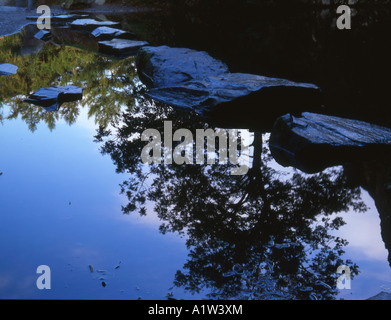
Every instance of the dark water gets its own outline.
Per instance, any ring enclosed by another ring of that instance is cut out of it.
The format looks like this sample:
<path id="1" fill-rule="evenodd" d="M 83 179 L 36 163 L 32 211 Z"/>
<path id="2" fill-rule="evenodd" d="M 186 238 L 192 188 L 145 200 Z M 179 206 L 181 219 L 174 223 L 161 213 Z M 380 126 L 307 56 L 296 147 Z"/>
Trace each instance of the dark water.
<path id="1" fill-rule="evenodd" d="M 59 46 L 34 40 L 32 36 L 37 30 L 32 25 L 19 34 L 0 38 L 0 61 L 18 65 L 18 74 L 0 78 L 1 153 L 0 162 L 0 298 L 143 299 L 190 298 L 267 299 L 366 299 L 382 291 L 391 291 L 391 274 L 389 264 L 390 160 L 345 163 L 310 175 L 293 168 L 284 168 L 273 159 L 268 148 L 268 133 L 254 131 L 249 172 L 243 176 L 230 176 L 230 165 L 143 165 L 140 152 L 145 145 L 138 137 L 145 129 L 154 128 L 163 133 L 164 120 L 172 120 L 174 129 L 215 128 L 195 114 L 182 112 L 146 99 L 144 86 L 138 79 L 134 56 L 123 60 L 97 54 L 93 43 L 86 41 Z M 383 8 L 357 8 L 352 31 L 335 29 L 333 8 L 310 8 L 297 10 L 282 8 L 239 11 L 234 15 L 205 12 L 171 16 L 162 12 L 106 17 L 121 22 L 123 26 L 154 45 L 162 44 L 204 50 L 227 63 L 233 71 L 259 74 L 318 84 L 325 92 L 325 113 L 348 116 L 386 125 L 390 124 L 383 73 L 389 55 L 384 45 L 389 12 Z M 49 112 L 22 101 L 29 94 L 43 86 L 77 84 L 84 89 L 82 101 L 64 104 L 57 112 Z M 36 285 L 38 265 L 48 265 L 51 270 L 51 290 L 39 290 Z M 350 289 L 337 288 L 337 269 L 340 265 L 349 267 L 352 277 Z"/>

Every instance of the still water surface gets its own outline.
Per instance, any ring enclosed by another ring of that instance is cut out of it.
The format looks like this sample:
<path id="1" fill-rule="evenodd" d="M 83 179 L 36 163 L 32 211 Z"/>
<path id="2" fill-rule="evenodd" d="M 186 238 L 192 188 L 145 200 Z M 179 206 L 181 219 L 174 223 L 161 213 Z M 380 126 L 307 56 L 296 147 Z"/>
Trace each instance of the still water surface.
<path id="1" fill-rule="evenodd" d="M 119 195 L 119 185 L 125 179 L 124 175 L 117 174 L 110 158 L 100 154 L 97 144 L 92 141 L 95 134 L 94 123 L 83 113 L 72 127 L 62 121 L 57 124 L 56 130 L 51 131 L 44 125 L 40 125 L 33 134 L 22 120 L 5 121 L 1 128 L 2 174 L 0 241 L 1 239 L 0 298 L 106 299 L 165 299 L 168 292 L 174 292 L 177 298 L 199 298 L 204 296 L 186 294 L 180 289 L 171 289 L 176 271 L 182 269 L 189 252 L 182 237 L 171 234 L 162 235 L 158 230 L 160 220 L 152 213 L 144 217 L 123 214 L 120 207 L 126 203 L 126 199 Z M 365 299 L 391 286 L 391 274 L 387 259 L 388 254 L 380 235 L 379 216 L 372 198 L 363 190 L 361 196 L 370 209 L 364 213 L 349 212 L 342 215 L 347 224 L 334 233 L 350 242 L 345 249 L 345 256 L 359 265 L 360 273 L 351 283 L 351 290 L 341 290 L 338 295 L 346 299 Z M 35 283 L 38 276 L 35 272 L 37 267 L 42 264 L 50 266 L 52 274 L 52 290 L 38 290 Z M 107 286 L 103 287 L 100 278 L 104 278 Z M 89 265 L 97 271 L 90 272 Z M 97 270 L 106 271 L 100 274 Z"/>
<path id="2" fill-rule="evenodd" d="M 352 176 L 361 168 L 337 166 L 311 176 L 292 168 L 283 168 L 272 158 L 267 146 L 268 134 L 255 133 L 252 164 L 248 176 L 230 177 L 228 165 L 202 166 L 143 166 L 140 155 L 143 143 L 135 137 L 148 128 L 163 129 L 163 120 L 172 120 L 176 128 L 198 129 L 212 126 L 192 114 L 180 112 L 147 100 L 143 96 L 143 86 L 138 79 L 133 57 L 121 60 L 101 56 L 89 50 L 66 46 L 59 47 L 31 40 L 31 31 L 0 39 L 1 61 L 19 65 L 18 75 L 0 79 L 2 125 L 0 129 L 0 204 L 0 298 L 99 299 L 164 299 L 168 297 L 194 299 L 207 298 L 252 299 L 366 299 L 380 292 L 391 290 L 391 273 L 384 241 L 387 237 L 374 201 L 361 182 L 352 183 Z M 75 84 L 84 88 L 84 96 L 81 102 L 64 104 L 58 112 L 50 113 L 22 101 L 25 96 L 38 88 L 56 84 Z M 337 266 L 347 264 L 354 274 L 350 289 L 336 289 Z M 36 269 L 40 264 L 51 267 L 51 290 L 38 290 Z M 180 33 L 167 41 L 183 43 Z M 375 169 L 367 168 L 369 173 L 381 172 L 381 165 Z M 263 69 L 260 63 L 253 72 Z M 196 42 L 201 48 L 206 43 Z"/>

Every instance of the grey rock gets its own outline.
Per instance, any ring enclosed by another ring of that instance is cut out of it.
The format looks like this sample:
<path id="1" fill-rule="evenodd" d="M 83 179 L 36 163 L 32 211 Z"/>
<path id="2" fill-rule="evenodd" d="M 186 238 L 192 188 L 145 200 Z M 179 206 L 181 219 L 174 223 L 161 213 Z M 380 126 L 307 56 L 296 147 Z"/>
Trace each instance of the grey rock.
<path id="1" fill-rule="evenodd" d="M 329 167 L 359 160 L 368 160 L 383 157 L 385 152 L 391 151 L 391 129 L 362 121 L 327 115 L 304 112 L 299 118 L 288 114 L 277 119 L 270 137 L 270 148 L 273 156 L 277 162 L 284 166 L 292 166 L 309 173 L 317 172 Z"/>
<path id="2" fill-rule="evenodd" d="M 166 46 L 156 47 L 147 46 L 140 49 L 137 55 L 136 64 L 140 78 L 149 88 L 147 95 L 156 100 L 175 107 L 194 111 L 204 117 L 209 118 L 222 125 L 242 127 L 255 126 L 261 126 L 262 122 L 271 126 L 277 116 L 281 116 L 290 110 L 296 112 L 307 111 L 320 104 L 320 89 L 314 84 L 300 83 L 278 78 L 271 78 L 257 75 L 240 73 L 230 73 L 228 67 L 222 62 L 211 57 L 208 53 L 184 48 L 171 48 Z"/>
<path id="3" fill-rule="evenodd" d="M 0 76 L 7 75 L 12 75 L 17 73 L 18 67 L 15 65 L 7 63 L 2 63 L 4 64 L 0 64 Z"/>
<path id="4" fill-rule="evenodd" d="M 105 27 L 99 27 L 92 31 L 92 33 L 91 33 L 97 40 L 102 41 L 112 40 L 113 38 L 122 39 L 134 40 L 136 36 L 133 33 L 129 32 L 123 30 L 104 26 Z"/>
<path id="5" fill-rule="evenodd" d="M 138 50 L 142 47 L 148 45 L 148 42 L 123 39 L 116 39 L 116 38 L 109 41 L 98 41 L 99 47 L 99 51 L 106 54 L 120 56 L 122 57 L 136 55 Z"/>
<path id="6" fill-rule="evenodd" d="M 64 86 L 60 87 L 56 86 L 46 88 L 42 88 L 38 90 L 31 95 L 24 101 L 44 108 L 48 111 L 57 111 L 61 104 L 65 102 L 69 102 L 78 100 L 82 99 L 83 90 L 79 87 L 70 85 L 71 86 Z"/>
<path id="7" fill-rule="evenodd" d="M 34 36 L 35 38 L 46 42 L 47 41 L 51 39 L 52 37 L 51 32 L 46 30 L 41 30 L 37 32 Z"/>
<path id="8" fill-rule="evenodd" d="M 162 87 L 177 86 L 189 80 L 202 80 L 211 75 L 217 75 L 229 73 L 228 67 L 222 62 L 211 57 L 208 53 L 184 48 L 172 48 L 167 46 L 153 47 L 148 46 L 139 51 L 136 62 L 140 75 L 149 87 L 157 88 Z"/>
<path id="9" fill-rule="evenodd" d="M 92 31 L 99 27 L 105 26 L 108 27 L 112 27 L 116 28 L 120 27 L 120 23 L 111 21 L 100 21 L 93 19 L 78 19 L 76 20 L 75 20 L 70 23 L 70 27 L 75 30 L 79 30 Z"/>

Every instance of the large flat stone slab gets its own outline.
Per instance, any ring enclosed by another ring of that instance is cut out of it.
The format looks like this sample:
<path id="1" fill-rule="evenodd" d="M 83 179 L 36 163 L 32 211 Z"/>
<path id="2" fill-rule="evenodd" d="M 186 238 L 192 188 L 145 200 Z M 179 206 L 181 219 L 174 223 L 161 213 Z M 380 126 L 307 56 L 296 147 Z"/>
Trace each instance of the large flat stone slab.
<path id="1" fill-rule="evenodd" d="M 71 86 L 55 86 L 46 88 L 42 88 L 38 90 L 31 95 L 24 101 L 44 108 L 48 111 L 57 111 L 61 104 L 67 102 L 76 101 L 82 99 L 83 90 L 79 87 L 70 85 Z"/>
<path id="2" fill-rule="evenodd" d="M 144 46 L 148 45 L 148 42 L 123 39 L 118 39 L 117 38 L 107 41 L 98 41 L 99 47 L 99 51 L 102 53 L 123 57 L 136 55 L 138 50 Z"/>
<path id="3" fill-rule="evenodd" d="M 320 171 L 325 168 L 341 164 L 352 161 L 376 159 L 378 157 L 383 157 L 385 152 L 391 152 L 391 129 L 362 121 L 337 117 L 328 115 L 309 113 L 305 112 L 300 117 L 296 117 L 289 114 L 283 116 L 276 120 L 270 139 L 270 148 L 273 156 L 282 166 L 292 166 L 310 173 Z"/>
<path id="4" fill-rule="evenodd" d="M 104 27 L 102 26 L 117 28 L 121 27 L 119 22 L 107 21 L 100 21 L 93 19 L 76 19 L 69 24 L 71 29 L 78 30 L 83 30 L 91 32 L 92 31 L 99 27 Z"/>
<path id="5" fill-rule="evenodd" d="M 148 46 L 139 51 L 136 62 L 140 75 L 149 87 L 156 88 L 175 86 L 185 83 L 190 80 L 202 80 L 212 75 L 218 75 L 225 74 L 229 72 L 227 65 L 220 61 L 211 57 L 208 53 L 185 48 L 174 48 L 166 46 L 152 47 Z"/>
<path id="6" fill-rule="evenodd" d="M 114 38 L 119 39 L 124 39 L 133 40 L 137 37 L 133 33 L 126 31 L 120 29 L 103 26 L 104 27 L 99 27 L 92 31 L 91 33 L 97 40 L 102 41 L 106 41 L 114 39 Z"/>
<path id="7" fill-rule="evenodd" d="M 184 48 L 171 48 L 166 46 L 156 47 L 147 46 L 140 49 L 137 56 L 136 63 L 140 78 L 149 88 L 147 95 L 156 100 L 178 108 L 195 111 L 203 117 L 211 119 L 218 124 L 226 126 L 247 127 L 251 125 L 264 127 L 262 123 L 268 123 L 271 127 L 275 118 L 284 114 L 289 111 L 294 112 L 308 111 L 320 105 L 320 89 L 316 85 L 296 82 L 284 79 L 267 77 L 257 75 L 241 73 L 230 73 L 228 67 L 222 62 L 212 57 L 207 53 Z"/>
<path id="8" fill-rule="evenodd" d="M 41 30 L 39 31 L 33 36 L 37 39 L 41 40 L 45 42 L 50 40 L 52 37 L 52 35 L 50 31 L 46 30 Z"/>

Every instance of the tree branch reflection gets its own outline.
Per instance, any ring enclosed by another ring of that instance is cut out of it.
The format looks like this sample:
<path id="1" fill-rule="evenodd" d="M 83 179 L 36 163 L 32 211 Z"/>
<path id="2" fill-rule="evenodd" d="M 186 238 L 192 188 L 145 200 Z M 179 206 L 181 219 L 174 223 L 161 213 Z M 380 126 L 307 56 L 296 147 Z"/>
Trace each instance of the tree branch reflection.
<path id="1" fill-rule="evenodd" d="M 114 123 L 111 130 L 99 129 L 96 139 L 101 145 L 102 154 L 109 154 L 117 167 L 117 172 L 127 172 L 130 178 L 122 183 L 121 192 L 126 195 L 128 202 L 122 209 L 127 214 L 135 211 L 142 215 L 147 214 L 150 206 L 161 221 L 160 229 L 161 233 L 174 232 L 185 236 L 190 257 L 182 269 L 175 274 L 175 285 L 195 293 L 207 288 L 211 293 L 210 298 L 247 298 L 332 299 L 336 294 L 335 286 L 337 267 L 342 264 L 349 266 L 353 276 L 358 274 L 358 266 L 353 262 L 342 258 L 347 241 L 332 234 L 344 224 L 341 217 L 330 218 L 332 214 L 350 210 L 363 211 L 367 209 L 360 197 L 360 188 L 350 186 L 342 168 L 333 168 L 314 175 L 306 175 L 298 172 L 284 173 L 276 167 L 264 142 L 267 137 L 255 132 L 251 168 L 246 176 L 233 176 L 229 175 L 230 165 L 142 165 L 140 155 L 145 144 L 139 137 L 146 128 L 154 128 L 163 133 L 163 120 L 172 120 L 174 128 L 187 128 L 193 132 L 197 129 L 211 127 L 193 114 L 179 112 L 165 106 L 156 105 L 140 98 L 135 109 L 122 113 L 120 122 Z"/>

